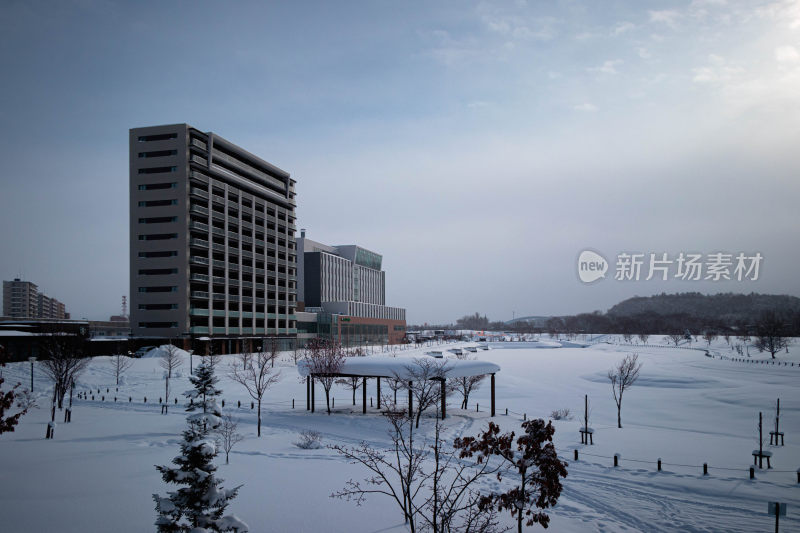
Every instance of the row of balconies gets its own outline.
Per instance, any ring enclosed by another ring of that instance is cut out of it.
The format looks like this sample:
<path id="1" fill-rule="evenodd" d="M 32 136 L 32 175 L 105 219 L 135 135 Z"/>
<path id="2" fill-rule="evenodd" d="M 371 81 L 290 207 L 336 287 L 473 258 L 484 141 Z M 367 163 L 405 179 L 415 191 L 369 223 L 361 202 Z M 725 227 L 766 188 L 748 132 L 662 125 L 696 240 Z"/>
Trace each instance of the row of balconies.
<path id="1" fill-rule="evenodd" d="M 236 328 L 214 327 L 212 332 L 207 326 L 192 326 L 189 331 L 193 334 L 237 334 L 268 335 L 293 335 L 297 333 L 296 328 Z"/>
<path id="2" fill-rule="evenodd" d="M 296 314 L 282 314 L 274 313 L 252 312 L 245 311 L 241 312 L 237 311 L 211 310 L 204 308 L 198 308 L 190 308 L 189 313 L 192 316 L 202 316 L 225 317 L 239 318 L 272 319 L 282 319 L 296 320 Z"/>
<path id="3" fill-rule="evenodd" d="M 190 171 L 190 180 L 195 183 L 208 188 L 209 184 L 209 177 L 202 173 L 194 170 Z M 265 214 L 261 211 L 255 210 L 242 204 L 240 207 L 237 202 L 236 207 L 249 214 Z M 291 230 L 296 230 L 294 223 L 288 220 L 284 220 L 283 217 L 275 217 L 272 215 L 267 214 L 267 217 L 274 220 L 285 221 Z M 222 185 L 211 177 L 211 183 L 218 186 Z M 290 193 L 294 193 L 294 187 L 290 185 Z M 208 199 L 207 193 L 205 193 L 204 199 Z"/>

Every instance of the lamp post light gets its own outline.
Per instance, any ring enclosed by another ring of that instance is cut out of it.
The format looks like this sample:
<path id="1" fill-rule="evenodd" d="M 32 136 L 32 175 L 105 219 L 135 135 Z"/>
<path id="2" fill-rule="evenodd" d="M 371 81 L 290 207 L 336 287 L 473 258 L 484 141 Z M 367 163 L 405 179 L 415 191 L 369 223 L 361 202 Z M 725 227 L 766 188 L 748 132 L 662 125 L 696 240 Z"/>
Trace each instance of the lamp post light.
<path id="1" fill-rule="evenodd" d="M 190 375 L 193 375 L 192 368 L 192 358 L 193 350 L 188 350 L 188 352 L 190 356 Z"/>
<path id="2" fill-rule="evenodd" d="M 35 357 L 29 357 L 28 360 L 30 361 L 31 369 L 31 385 L 30 389 L 32 393 L 33 392 L 34 382 L 34 362 L 38 359 Z"/>

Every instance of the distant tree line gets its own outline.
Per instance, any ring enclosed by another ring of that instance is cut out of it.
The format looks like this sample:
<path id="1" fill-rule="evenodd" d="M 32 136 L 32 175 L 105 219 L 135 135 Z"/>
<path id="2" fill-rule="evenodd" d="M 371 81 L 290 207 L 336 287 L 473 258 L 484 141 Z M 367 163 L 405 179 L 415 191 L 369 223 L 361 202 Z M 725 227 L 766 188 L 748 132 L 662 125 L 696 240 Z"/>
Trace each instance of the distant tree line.
<path id="1" fill-rule="evenodd" d="M 580 334 L 604 333 L 625 335 L 682 334 L 688 332 L 693 335 L 715 334 L 719 336 L 756 337 L 767 321 L 774 335 L 789 337 L 800 336 L 800 298 L 783 295 L 741 294 L 726 293 L 713 295 L 705 295 L 698 293 L 659 294 L 651 297 L 634 297 L 614 305 L 606 314 L 599 311 L 568 316 L 551 317 L 545 321 L 532 321 L 518 320 L 510 324 L 500 321 L 490 321 L 487 316 L 477 313 L 461 317 L 453 324 L 430 326 L 409 326 L 409 330 L 420 329 L 469 329 L 573 336 Z"/>

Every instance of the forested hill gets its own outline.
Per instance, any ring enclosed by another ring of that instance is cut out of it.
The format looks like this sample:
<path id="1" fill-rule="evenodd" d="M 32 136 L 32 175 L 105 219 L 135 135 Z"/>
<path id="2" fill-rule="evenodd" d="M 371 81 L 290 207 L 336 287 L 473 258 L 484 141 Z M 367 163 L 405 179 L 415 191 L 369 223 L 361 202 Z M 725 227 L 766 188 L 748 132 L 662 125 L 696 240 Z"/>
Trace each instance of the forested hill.
<path id="1" fill-rule="evenodd" d="M 618 303 L 608 310 L 608 315 L 615 317 L 633 316 L 645 313 L 652 313 L 660 315 L 670 315 L 683 314 L 696 317 L 711 317 L 728 322 L 734 322 L 740 320 L 749 320 L 760 315 L 764 311 L 775 311 L 781 314 L 800 312 L 800 298 L 786 295 L 748 294 L 725 293 L 710 295 L 692 292 L 686 293 L 668 294 L 664 293 L 648 297 L 633 297 Z"/>

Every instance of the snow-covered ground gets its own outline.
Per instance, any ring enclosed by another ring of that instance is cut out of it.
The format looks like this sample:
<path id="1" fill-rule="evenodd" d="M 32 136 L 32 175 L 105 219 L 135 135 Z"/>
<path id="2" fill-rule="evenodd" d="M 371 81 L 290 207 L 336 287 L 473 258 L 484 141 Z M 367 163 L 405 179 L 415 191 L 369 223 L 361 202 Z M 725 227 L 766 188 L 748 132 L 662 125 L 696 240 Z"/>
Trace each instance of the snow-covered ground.
<path id="1" fill-rule="evenodd" d="M 667 347 L 664 338 L 652 336 L 647 347 L 607 344 L 623 339 L 605 335 L 590 347 L 557 347 L 547 336 L 538 343 L 498 343 L 474 356 L 501 365 L 497 378 L 497 421 L 504 430 L 518 430 L 523 415 L 547 418 L 554 409 L 569 408 L 575 419 L 556 421 L 555 444 L 569 464 L 561 499 L 552 513 L 552 531 L 764 531 L 774 529 L 774 518 L 766 515 L 768 501 L 788 502 L 788 515 L 780 520 L 782 531 L 800 531 L 800 489 L 796 472 L 800 465 L 800 349 L 797 344 L 777 357 L 784 365 L 745 363 L 727 359 L 738 356 L 721 338 L 711 344 L 711 358 L 701 351 Z M 6 532 L 153 531 L 155 512 L 151 495 L 168 490 L 153 465 L 166 464 L 176 455 L 186 414 L 173 406 L 169 415 L 159 415 L 158 397 L 163 394 L 163 372 L 156 357 L 136 360 L 116 393 L 109 358 L 98 357 L 81 379 L 79 390 L 94 389 L 95 401 L 76 400 L 71 424 L 58 423 L 54 440 L 44 440 L 48 401 L 23 419 L 15 432 L 0 435 L 0 530 Z M 221 455 L 216 459 L 225 487 L 244 485 L 228 510 L 245 520 L 254 532 L 396 532 L 403 531 L 402 516 L 390 501 L 375 496 L 363 507 L 328 497 L 348 480 L 366 474 L 328 449 L 303 450 L 294 445 L 302 429 L 321 431 L 324 444 L 370 442 L 378 446 L 387 443 L 386 423 L 374 408 L 361 415 L 360 390 L 354 408 L 350 390 L 334 388 L 336 411 L 331 417 L 324 413 L 324 396 L 317 387 L 317 413 L 305 411 L 305 389 L 288 354 L 281 359 L 282 379 L 265 397 L 263 437 L 256 438 L 255 417 L 244 389 L 225 375 L 230 355 L 217 367 L 226 408 L 238 418 L 246 439 L 234 448 L 229 466 Z M 446 437 L 477 434 L 489 421 L 489 388 L 487 382 L 470 398 L 470 410 L 458 410 L 459 397 L 449 397 Z M 774 425 L 775 400 L 780 397 L 785 446 L 766 446 L 773 454 L 773 469 L 757 471 L 755 480 L 749 480 L 759 410 L 764 413 L 765 435 Z M 623 429 L 616 429 L 616 410 L 606 372 L 629 352 L 637 352 L 643 365 L 639 382 L 625 394 L 622 412 Z M 589 395 L 594 446 L 580 445 L 584 393 Z M 7 381 L 30 382 L 28 362 L 5 367 Z M 187 360 L 171 390 L 189 389 Z M 45 391 L 49 383 L 37 372 L 35 391 Z M 398 352 L 398 357 L 421 356 L 428 348 Z M 613 454 L 620 453 L 620 467 L 613 468 Z M 367 395 L 375 397 L 375 384 L 371 379 Z M 770 359 L 751 348 L 753 359 Z M 702 476 L 702 463 L 709 463 L 709 476 Z M 658 457 L 663 460 L 663 472 L 655 471 Z M 430 418 L 423 421 L 425 432 L 432 428 Z M 579 461 L 573 461 L 573 450 L 579 450 Z M 704 340 L 691 345 L 706 348 Z"/>

